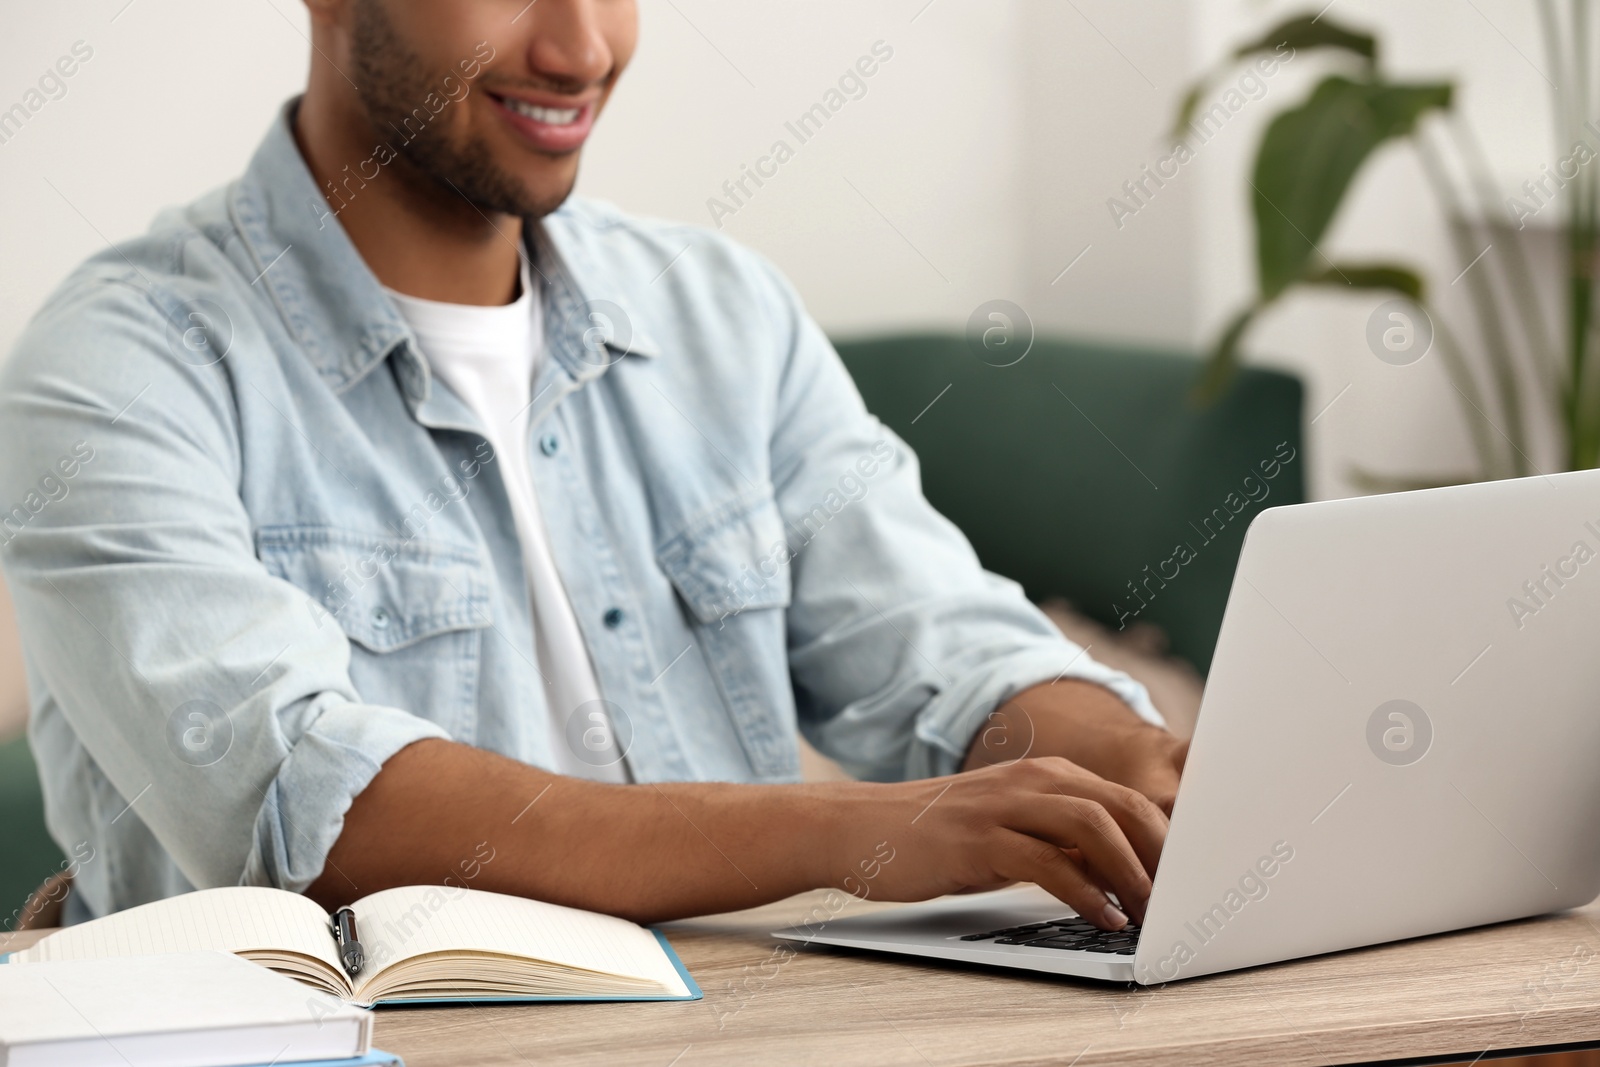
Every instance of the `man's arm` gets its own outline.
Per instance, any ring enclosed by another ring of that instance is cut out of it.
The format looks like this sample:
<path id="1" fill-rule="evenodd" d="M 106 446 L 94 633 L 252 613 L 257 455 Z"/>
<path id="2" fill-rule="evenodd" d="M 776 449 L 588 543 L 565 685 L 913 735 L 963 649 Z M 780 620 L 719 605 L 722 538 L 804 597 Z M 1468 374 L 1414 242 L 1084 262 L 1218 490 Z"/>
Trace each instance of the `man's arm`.
<path id="1" fill-rule="evenodd" d="M 1142 920 L 1166 827 L 1166 817 L 1139 792 L 1106 781 L 1064 760 L 1045 758 L 979 768 L 956 776 L 893 784 L 742 785 L 717 783 L 605 784 L 558 776 L 470 746 L 424 739 L 396 753 L 352 804 L 324 871 L 307 893 L 328 908 L 390 886 L 445 882 L 501 892 L 617 914 L 643 923 L 736 909 L 827 886 L 874 899 L 915 900 L 1020 881 L 1036 881 L 1097 924 L 1119 929 L 1125 918 L 1106 898 L 1113 891 L 1136 920 Z"/>

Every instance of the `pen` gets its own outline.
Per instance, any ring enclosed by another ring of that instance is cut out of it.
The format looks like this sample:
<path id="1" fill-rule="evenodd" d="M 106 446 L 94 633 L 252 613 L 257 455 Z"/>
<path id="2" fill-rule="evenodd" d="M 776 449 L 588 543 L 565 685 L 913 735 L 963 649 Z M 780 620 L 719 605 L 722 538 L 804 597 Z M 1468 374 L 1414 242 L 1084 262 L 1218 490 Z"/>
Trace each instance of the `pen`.
<path id="1" fill-rule="evenodd" d="M 334 914 L 332 921 L 332 932 L 338 947 L 341 961 L 348 974 L 354 976 L 360 973 L 364 960 L 364 952 L 358 937 L 353 909 L 341 906 Z"/>

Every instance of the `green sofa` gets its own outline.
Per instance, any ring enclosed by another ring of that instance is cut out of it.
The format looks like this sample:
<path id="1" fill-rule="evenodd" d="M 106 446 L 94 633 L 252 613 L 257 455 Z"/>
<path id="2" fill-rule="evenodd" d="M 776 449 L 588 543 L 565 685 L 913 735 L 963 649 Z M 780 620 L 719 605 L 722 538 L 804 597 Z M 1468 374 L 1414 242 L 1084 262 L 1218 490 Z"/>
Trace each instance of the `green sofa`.
<path id="1" fill-rule="evenodd" d="M 0 745 L 0 931 L 13 929 L 19 912 L 30 893 L 59 868 L 64 856 L 45 829 L 42 802 L 36 770 L 25 737 L 19 736 Z"/>
<path id="2" fill-rule="evenodd" d="M 933 504 L 966 533 L 987 568 L 1019 581 L 1033 600 L 1064 596 L 1082 613 L 1113 628 L 1146 620 L 1164 629 L 1173 652 L 1207 671 L 1247 523 L 1262 507 L 1304 500 L 1304 459 L 1301 435 L 1302 385 L 1296 377 L 1269 369 L 1244 369 L 1218 403 L 1202 408 L 1188 399 L 1200 365 L 1186 354 L 1055 340 L 1037 340 L 1018 363 L 997 367 L 980 359 L 961 335 L 899 335 L 836 344 L 871 411 L 912 446 L 921 461 L 925 493 Z"/>
<path id="3" fill-rule="evenodd" d="M 1247 368 L 1217 405 L 1197 409 L 1187 399 L 1198 365 L 1188 355 L 1060 341 L 1039 341 L 1014 366 L 994 367 L 979 359 L 960 335 L 900 335 L 837 344 L 870 409 L 912 445 L 920 457 L 926 493 L 933 503 L 968 534 L 986 567 L 1019 581 L 1033 599 L 1065 596 L 1082 612 L 1115 628 L 1120 621 L 1149 620 L 1165 629 L 1173 651 L 1206 670 L 1246 525 L 1261 506 L 1302 500 L 1301 385 L 1291 375 Z M 36 773 L 24 739 L 0 746 L 0 924 L 9 929 L 12 912 L 61 862 L 62 854 L 45 831 Z M 1192 546 L 1192 557 L 1177 563 L 1174 550 L 1180 542 Z"/>

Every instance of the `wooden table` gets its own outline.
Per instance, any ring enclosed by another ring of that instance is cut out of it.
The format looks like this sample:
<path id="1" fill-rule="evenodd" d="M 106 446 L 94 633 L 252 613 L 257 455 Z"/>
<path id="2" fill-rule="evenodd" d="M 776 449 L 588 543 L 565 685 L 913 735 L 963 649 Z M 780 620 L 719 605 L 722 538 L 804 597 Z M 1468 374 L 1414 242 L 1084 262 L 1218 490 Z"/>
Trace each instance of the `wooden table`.
<path id="1" fill-rule="evenodd" d="M 668 936 L 707 996 L 695 1002 L 380 1009 L 375 1043 L 404 1057 L 409 1067 L 470 1067 L 474 1065 L 593 1064 L 597 1067 L 804 1064 L 928 1067 L 987 1064 L 1131 1065 L 1260 1064 L 1311 1065 L 1423 1059 L 1436 1063 L 1467 1063 L 1523 1050 L 1600 1046 L 1600 903 L 1562 915 L 1143 989 L 804 946 L 794 951 L 766 935 L 776 927 L 802 921 L 822 897 L 819 892 L 754 910 L 670 925 Z M 1545 1066 L 1600 1063 L 1600 1054 L 1570 1053 L 1531 1060 Z M 26 946 L 39 934 L 0 937 L 0 952 Z M 845 915 L 882 905 L 862 902 Z"/>

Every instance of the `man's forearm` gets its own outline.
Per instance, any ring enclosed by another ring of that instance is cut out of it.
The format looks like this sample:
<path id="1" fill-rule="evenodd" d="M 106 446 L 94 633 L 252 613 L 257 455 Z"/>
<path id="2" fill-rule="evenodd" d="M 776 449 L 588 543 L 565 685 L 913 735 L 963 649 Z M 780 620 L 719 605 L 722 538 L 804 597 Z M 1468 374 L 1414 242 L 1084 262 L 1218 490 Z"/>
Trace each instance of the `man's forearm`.
<path id="1" fill-rule="evenodd" d="M 396 885 L 451 883 L 617 914 L 643 923 L 748 907 L 835 882 L 845 874 L 828 870 L 829 831 L 817 786 L 746 786 L 717 783 L 675 783 L 617 786 L 555 775 L 481 749 L 443 740 L 424 740 L 397 752 L 353 803 L 322 875 L 307 894 L 329 908 Z"/>
<path id="2" fill-rule="evenodd" d="M 795 785 L 680 783 L 609 785 L 562 777 L 461 743 L 425 739 L 392 756 L 350 808 L 322 873 L 307 894 L 328 909 L 396 885 L 448 883 L 616 914 L 643 923 L 745 908 L 825 885 L 871 899 L 914 900 L 1022 881 L 1035 881 L 1098 924 L 1119 929 L 1129 915 L 1140 920 L 1166 829 L 1166 817 L 1138 791 L 1108 781 L 1060 758 L 1024 759 L 944 778 L 896 783 L 835 782 Z M 1123 910 L 1109 904 L 1107 891 L 1115 892 Z"/>

